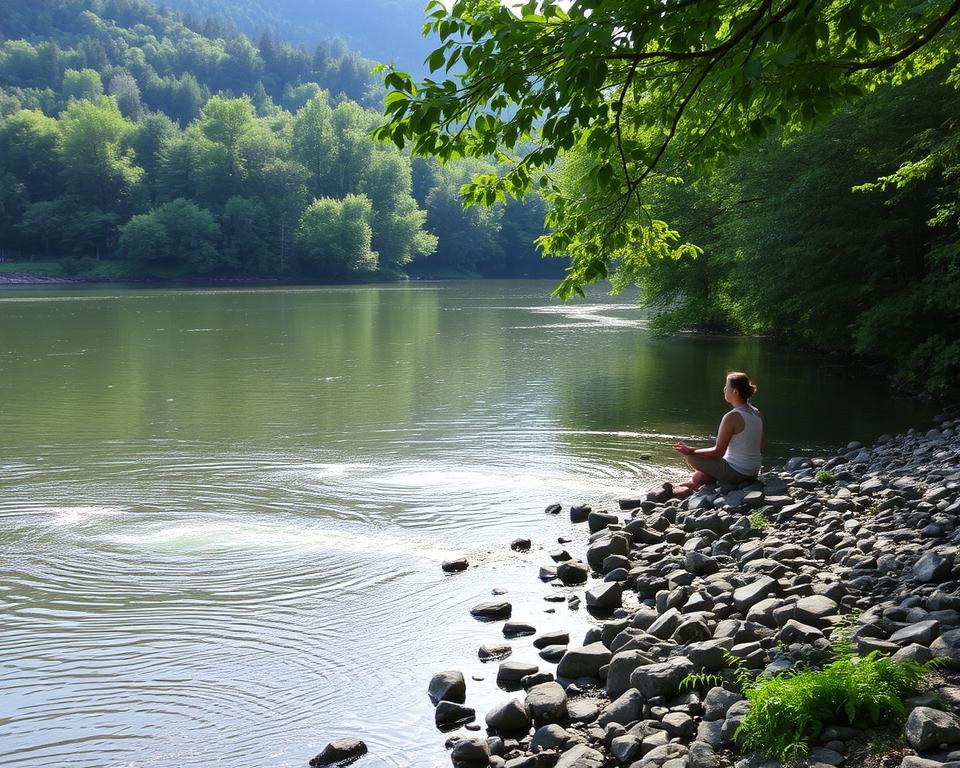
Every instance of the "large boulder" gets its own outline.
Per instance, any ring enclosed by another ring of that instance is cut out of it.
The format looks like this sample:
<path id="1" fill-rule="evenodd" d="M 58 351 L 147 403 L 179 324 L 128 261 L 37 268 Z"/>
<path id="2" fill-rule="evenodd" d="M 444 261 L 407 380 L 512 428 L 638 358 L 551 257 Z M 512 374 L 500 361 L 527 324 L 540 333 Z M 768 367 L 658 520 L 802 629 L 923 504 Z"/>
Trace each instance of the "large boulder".
<path id="1" fill-rule="evenodd" d="M 441 700 L 438 704 L 435 710 L 435 722 L 437 727 L 441 729 L 451 728 L 465 723 L 472 722 L 475 718 L 475 710 L 462 704 L 443 700 Z"/>
<path id="2" fill-rule="evenodd" d="M 754 581 L 735 590 L 733 594 L 734 606 L 736 610 L 745 615 L 753 605 L 770 596 L 776 591 L 777 585 L 776 580 L 768 576 L 762 576 Z"/>
<path id="3" fill-rule="evenodd" d="M 615 654 L 611 659 L 606 678 L 606 691 L 611 700 L 618 697 L 631 688 L 630 677 L 633 671 L 638 667 L 654 663 L 652 658 L 637 650 L 626 650 Z"/>
<path id="4" fill-rule="evenodd" d="M 512 732 L 525 732 L 530 728 L 531 722 L 530 715 L 523 703 L 519 699 L 515 698 L 496 706 L 486 714 L 485 721 L 488 727 L 501 731 Z"/>
<path id="5" fill-rule="evenodd" d="M 510 617 L 512 613 L 512 606 L 509 602 L 503 601 L 488 601 L 474 606 L 470 611 L 471 615 L 480 620 L 491 621 L 506 619 Z"/>
<path id="6" fill-rule="evenodd" d="M 451 755 L 452 762 L 455 768 L 485 768 L 489 765 L 490 755 L 490 748 L 486 739 L 475 737 L 459 740 L 453 747 Z"/>
<path id="7" fill-rule="evenodd" d="M 602 710 L 598 719 L 599 724 L 604 727 L 610 723 L 618 723 L 625 726 L 642 718 L 644 699 L 638 690 L 630 688 Z"/>
<path id="8" fill-rule="evenodd" d="M 563 687 L 555 682 L 547 682 L 532 687 L 528 691 L 525 702 L 526 706 L 535 724 L 539 725 L 559 722 L 567 716 L 567 695 Z"/>
<path id="9" fill-rule="evenodd" d="M 935 657 L 945 657 L 948 661 L 950 666 L 956 669 L 960 668 L 960 629 L 955 629 L 943 633 L 930 644 L 930 649 Z"/>
<path id="10" fill-rule="evenodd" d="M 960 742 L 960 720 L 954 715 L 927 707 L 920 706 L 913 709 L 908 717 L 904 730 L 907 740 L 918 752 L 925 752 L 936 748 L 941 744 L 954 744 Z"/>
<path id="11" fill-rule="evenodd" d="M 466 686 L 464 677 L 461 672 L 453 670 L 437 673 L 431 678 L 428 688 L 428 695 L 433 703 L 436 704 L 441 701 L 446 701 L 458 703 L 464 703 L 466 696 Z"/>
<path id="12" fill-rule="evenodd" d="M 610 662 L 612 653 L 601 643 L 597 642 L 585 646 L 569 648 L 560 661 L 557 670 L 558 677 L 574 679 L 584 677 L 598 677 L 600 668 Z"/>
<path id="13" fill-rule="evenodd" d="M 676 693 L 680 683 L 685 677 L 694 672 L 694 667 L 691 661 L 684 657 L 678 657 L 664 662 L 637 667 L 631 674 L 630 679 L 631 686 L 638 689 L 645 698 L 652 698 L 660 696 L 670 696 Z"/>

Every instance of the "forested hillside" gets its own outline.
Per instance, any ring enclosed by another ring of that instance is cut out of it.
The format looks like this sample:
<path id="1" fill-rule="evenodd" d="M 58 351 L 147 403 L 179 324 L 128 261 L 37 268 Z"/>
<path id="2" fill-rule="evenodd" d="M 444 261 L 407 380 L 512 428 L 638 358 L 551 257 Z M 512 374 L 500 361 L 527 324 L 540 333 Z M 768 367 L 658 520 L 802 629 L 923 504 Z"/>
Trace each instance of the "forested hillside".
<path id="1" fill-rule="evenodd" d="M 747 151 L 721 171 L 692 186 L 660 185 L 655 204 L 686 238 L 704 248 L 697 258 L 654 261 L 648 268 L 623 274 L 621 281 L 640 283 L 646 301 L 657 311 L 653 326 L 667 332 L 689 327 L 773 334 L 807 346 L 842 353 L 854 351 L 890 361 L 907 393 L 955 389 L 960 385 L 960 146 L 960 91 L 948 65 L 897 87 L 884 86 L 820 126 L 802 134 L 778 135 Z"/>
<path id="2" fill-rule="evenodd" d="M 184 19 L 139 0 L 13 0 L 0 26 L 0 250 L 3 259 L 55 261 L 69 272 L 162 279 L 201 276 L 287 276 L 314 281 L 398 276 L 409 263 L 419 273 L 512 275 L 559 269 L 558 262 L 541 262 L 531 241 L 542 232 L 542 208 L 535 201 L 487 210 L 463 209 L 456 192 L 472 171 L 495 170 L 489 163 L 440 167 L 375 142 L 369 134 L 379 119 L 380 81 L 370 73 L 373 63 L 345 50 L 320 45 L 311 53 L 264 36 L 256 44 L 221 21 Z"/>
<path id="3" fill-rule="evenodd" d="M 309 0 L 166 0 L 166 5 L 197 18 L 219 16 L 235 22 L 242 31 L 256 38 L 266 31 L 277 37 L 311 48 L 323 40 L 342 38 L 352 48 L 371 58 L 400 65 L 411 70 L 419 70 L 435 42 L 424 39 L 421 33 L 425 0 Z"/>

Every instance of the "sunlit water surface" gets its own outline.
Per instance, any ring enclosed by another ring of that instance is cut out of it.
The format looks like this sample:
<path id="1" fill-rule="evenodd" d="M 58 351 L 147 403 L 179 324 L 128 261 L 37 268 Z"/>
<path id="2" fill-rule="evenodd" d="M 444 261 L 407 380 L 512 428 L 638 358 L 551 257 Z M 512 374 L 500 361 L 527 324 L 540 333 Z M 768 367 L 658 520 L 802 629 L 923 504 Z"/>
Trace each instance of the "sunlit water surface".
<path id="1" fill-rule="evenodd" d="M 569 628 L 577 639 L 594 618 L 542 599 L 556 590 L 535 577 L 559 537 L 574 531 L 566 518 L 543 515 L 547 503 L 587 502 L 598 508 L 681 472 L 668 446 L 678 438 L 707 441 L 725 408 L 720 391 L 726 369 L 747 368 L 759 382 L 774 458 L 830 447 L 923 423 L 930 414 L 915 404 L 890 400 L 883 386 L 761 340 L 688 337 L 653 339 L 629 296 L 611 298 L 599 293 L 566 308 L 550 301 L 547 282 L 465 282 L 309 289 L 2 291 L 0 304 L 0 765 L 38 768 L 124 766 L 266 768 L 303 765 L 332 738 L 357 734 L 369 743 L 368 766 L 437 766 L 449 764 L 425 692 L 431 673 L 453 667 L 485 680 L 468 682 L 468 702 L 481 715 L 504 695 L 495 687 L 495 667 L 476 660 L 480 643 L 502 639 L 498 625 L 472 621 L 468 609 L 500 587 L 514 604 L 514 616 L 543 630 Z M 446 577 L 439 564 L 461 553 L 475 566 L 465 573 Z M 538 661 L 529 637 L 514 641 L 514 659 Z M 536 543 L 530 554 L 512 553 L 508 542 L 524 534 Z"/>

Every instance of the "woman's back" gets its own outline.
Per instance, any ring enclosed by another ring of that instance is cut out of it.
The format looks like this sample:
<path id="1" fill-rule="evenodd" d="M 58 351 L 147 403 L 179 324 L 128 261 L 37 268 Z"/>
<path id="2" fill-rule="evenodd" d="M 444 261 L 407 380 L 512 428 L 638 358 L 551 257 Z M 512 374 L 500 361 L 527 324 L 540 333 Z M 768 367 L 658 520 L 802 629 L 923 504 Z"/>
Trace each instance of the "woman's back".
<path id="1" fill-rule="evenodd" d="M 758 410 L 748 403 L 733 410 L 742 417 L 745 429 L 733 435 L 723 457 L 733 469 L 744 475 L 751 476 L 757 475 L 761 467 L 762 460 L 761 449 L 763 430 L 763 422 Z"/>

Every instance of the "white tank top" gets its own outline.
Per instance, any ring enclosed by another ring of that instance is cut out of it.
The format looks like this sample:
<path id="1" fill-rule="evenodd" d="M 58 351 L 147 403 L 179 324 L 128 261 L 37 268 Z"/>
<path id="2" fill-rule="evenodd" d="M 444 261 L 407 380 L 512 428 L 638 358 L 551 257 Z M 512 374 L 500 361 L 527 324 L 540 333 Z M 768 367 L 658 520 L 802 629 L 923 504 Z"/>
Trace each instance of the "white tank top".
<path id="1" fill-rule="evenodd" d="M 748 404 L 734 409 L 744 420 L 744 429 L 732 437 L 723 458 L 736 471 L 747 476 L 756 476 L 761 468 L 762 459 L 761 454 L 761 443 L 763 428 L 763 422 L 756 408 Z"/>

